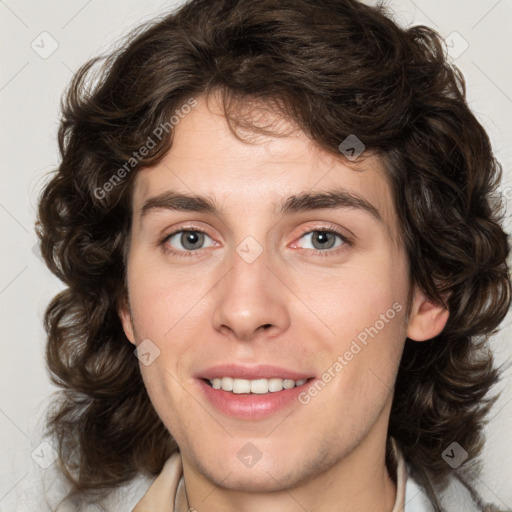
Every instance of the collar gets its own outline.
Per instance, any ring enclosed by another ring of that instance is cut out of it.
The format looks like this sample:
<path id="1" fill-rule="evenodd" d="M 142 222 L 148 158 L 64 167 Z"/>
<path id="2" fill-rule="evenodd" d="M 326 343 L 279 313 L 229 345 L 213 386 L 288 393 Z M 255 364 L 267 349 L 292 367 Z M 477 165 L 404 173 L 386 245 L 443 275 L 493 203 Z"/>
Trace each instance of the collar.
<path id="1" fill-rule="evenodd" d="M 167 460 L 161 472 L 153 482 L 144 496 L 136 505 L 132 512 L 188 512 L 190 509 L 186 493 L 182 469 L 182 463 L 180 454 L 176 452 Z M 405 492 L 408 474 L 405 462 L 398 446 L 394 439 L 391 439 L 394 456 L 396 463 L 396 479 L 397 489 L 395 502 L 392 512 L 404 512 L 405 508 Z"/>

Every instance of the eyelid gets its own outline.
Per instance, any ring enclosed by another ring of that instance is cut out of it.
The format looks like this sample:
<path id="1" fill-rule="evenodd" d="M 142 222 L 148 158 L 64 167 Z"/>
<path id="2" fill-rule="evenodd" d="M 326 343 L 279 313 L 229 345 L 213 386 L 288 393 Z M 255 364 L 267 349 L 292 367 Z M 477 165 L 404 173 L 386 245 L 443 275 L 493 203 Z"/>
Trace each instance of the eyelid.
<path id="1" fill-rule="evenodd" d="M 299 235 L 295 240 L 301 239 L 304 235 L 316 232 L 326 232 L 334 234 L 340 237 L 342 241 L 346 244 L 350 246 L 354 244 L 355 234 L 347 235 L 344 231 L 334 226 L 324 225 L 319 226 L 309 226 L 303 229 Z M 328 252 L 332 252 L 336 249 L 331 250 L 317 251 L 324 253 Z"/>
<path id="2" fill-rule="evenodd" d="M 214 242 L 215 242 L 212 237 L 205 232 L 200 230 L 192 229 L 179 229 L 175 231 L 168 234 L 164 239 L 165 242 L 170 240 L 170 239 L 175 237 L 181 233 L 199 233 L 204 235 L 209 238 Z M 191 251 L 186 251 L 189 252 L 193 252 Z"/>
<path id="3" fill-rule="evenodd" d="M 179 256 L 193 256 L 204 249 L 209 249 L 207 248 L 218 246 L 218 242 L 204 229 L 192 224 L 187 224 L 174 228 L 163 236 L 159 238 L 158 244 L 165 252 Z M 209 247 L 191 250 L 183 250 L 174 248 L 167 243 L 174 236 L 183 232 L 195 232 L 204 234 L 212 240 L 212 245 Z"/>
<path id="4" fill-rule="evenodd" d="M 191 222 L 189 223 L 185 222 L 185 224 L 180 224 L 176 225 L 171 228 L 167 228 L 164 230 L 162 230 L 162 234 L 159 236 L 161 242 L 168 239 L 172 236 L 183 231 L 199 232 L 209 236 L 209 237 L 213 239 L 213 236 L 210 234 L 208 229 L 197 224 Z M 169 229 L 169 231 L 166 230 Z"/>

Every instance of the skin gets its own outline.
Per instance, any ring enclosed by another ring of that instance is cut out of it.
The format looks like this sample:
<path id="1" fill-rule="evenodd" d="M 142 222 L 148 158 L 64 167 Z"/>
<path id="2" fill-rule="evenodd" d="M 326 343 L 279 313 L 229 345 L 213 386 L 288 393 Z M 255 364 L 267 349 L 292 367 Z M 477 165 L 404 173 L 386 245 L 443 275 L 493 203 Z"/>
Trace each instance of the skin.
<path id="1" fill-rule="evenodd" d="M 215 97 L 198 99 L 198 104 L 176 127 L 172 149 L 157 166 L 139 171 L 134 184 L 132 227 L 127 269 L 129 303 L 119 310 L 126 336 L 136 346 L 148 337 L 161 353 L 150 365 L 141 365 L 141 372 L 154 407 L 180 447 L 188 500 L 197 511 L 391 511 L 397 491 L 385 467 L 385 443 L 395 379 L 406 336 L 422 342 L 442 331 L 449 314 L 414 289 L 408 319 L 405 315 L 410 286 L 406 253 L 398 241 L 398 224 L 386 171 L 378 158 L 369 154 L 357 165 L 340 155 L 331 155 L 279 118 L 274 119 L 282 137 L 253 135 L 250 142 L 233 137 Z M 403 307 L 307 405 L 295 402 L 265 419 L 249 420 L 227 416 L 204 398 L 194 374 L 216 364 L 235 363 L 246 365 L 273 364 L 320 377 L 351 345 L 356 336 L 374 323 L 396 303 Z M 342 189 L 365 199 L 379 211 L 381 220 L 362 208 L 330 208 L 283 215 L 274 206 L 294 194 Z M 166 191 L 212 196 L 219 209 L 214 213 L 154 208 L 140 214 L 145 201 Z M 168 251 L 187 252 L 178 235 L 170 239 L 165 237 L 181 229 L 205 232 L 204 244 L 187 258 Z M 258 242 L 263 252 L 250 264 L 235 251 L 248 235 Z M 313 234 L 335 229 L 351 242 L 335 237 L 334 247 L 319 250 Z M 250 441 L 262 455 L 253 467 L 246 467 L 236 455 Z"/>

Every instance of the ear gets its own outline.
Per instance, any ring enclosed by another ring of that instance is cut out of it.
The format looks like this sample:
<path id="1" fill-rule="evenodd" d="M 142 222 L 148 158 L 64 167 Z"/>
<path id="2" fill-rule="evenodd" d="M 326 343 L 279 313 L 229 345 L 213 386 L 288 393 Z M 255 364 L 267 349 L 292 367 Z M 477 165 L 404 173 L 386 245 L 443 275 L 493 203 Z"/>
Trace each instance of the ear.
<path id="1" fill-rule="evenodd" d="M 441 305 L 437 304 L 427 297 L 417 287 L 415 290 L 408 322 L 407 337 L 415 341 L 425 341 L 435 337 L 442 332 L 447 322 L 449 315 L 449 311 Z"/>
<path id="2" fill-rule="evenodd" d="M 127 300 L 123 300 L 118 306 L 117 311 L 123 327 L 124 332 L 129 341 L 134 345 L 136 345 L 135 340 L 133 323 L 130 308 Z"/>

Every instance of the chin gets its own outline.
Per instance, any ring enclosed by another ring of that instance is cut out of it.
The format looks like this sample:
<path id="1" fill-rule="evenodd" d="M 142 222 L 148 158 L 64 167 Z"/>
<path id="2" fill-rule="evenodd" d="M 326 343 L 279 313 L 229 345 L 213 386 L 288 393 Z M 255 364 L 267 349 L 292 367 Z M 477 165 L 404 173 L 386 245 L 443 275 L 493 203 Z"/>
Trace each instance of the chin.
<path id="1" fill-rule="evenodd" d="M 282 468 L 270 467 L 272 468 L 264 468 L 263 466 L 259 468 L 254 467 L 242 469 L 238 467 L 232 467 L 225 472 L 219 471 L 219 468 L 205 468 L 204 474 L 209 481 L 220 487 L 237 492 L 257 492 L 261 493 L 281 491 L 283 487 L 288 488 L 292 488 L 300 484 L 302 479 L 298 478 L 299 476 L 296 471 L 288 472 Z"/>

